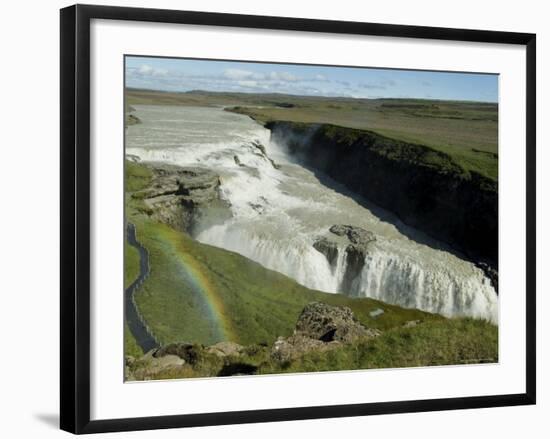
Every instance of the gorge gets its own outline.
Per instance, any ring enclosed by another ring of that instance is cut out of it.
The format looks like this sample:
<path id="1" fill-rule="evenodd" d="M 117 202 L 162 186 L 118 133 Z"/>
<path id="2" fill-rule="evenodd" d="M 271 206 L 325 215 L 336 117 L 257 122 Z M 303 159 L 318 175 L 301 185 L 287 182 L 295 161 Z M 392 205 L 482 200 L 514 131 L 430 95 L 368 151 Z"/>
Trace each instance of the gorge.
<path id="1" fill-rule="evenodd" d="M 439 164 L 447 159 L 442 155 L 397 141 L 401 157 L 390 151 L 386 139 L 373 133 L 324 125 L 302 125 L 274 121 L 263 126 L 248 117 L 216 108 L 151 105 L 133 105 L 141 123 L 127 127 L 126 153 L 156 168 L 157 190 L 142 193 L 145 201 L 161 207 L 158 219 L 188 232 L 200 242 L 233 251 L 283 274 L 312 289 L 355 297 L 370 297 L 392 304 L 453 316 L 471 316 L 498 322 L 498 298 L 494 287 L 481 269 L 459 252 L 494 263 L 496 259 L 495 246 L 496 187 L 481 176 L 471 175 L 464 179 L 450 161 L 446 173 L 418 164 L 417 155 L 433 153 L 433 161 Z M 188 198 L 201 191 L 201 202 Z M 214 187 L 217 197 L 208 196 L 209 187 Z M 196 211 L 189 219 L 189 202 Z"/>

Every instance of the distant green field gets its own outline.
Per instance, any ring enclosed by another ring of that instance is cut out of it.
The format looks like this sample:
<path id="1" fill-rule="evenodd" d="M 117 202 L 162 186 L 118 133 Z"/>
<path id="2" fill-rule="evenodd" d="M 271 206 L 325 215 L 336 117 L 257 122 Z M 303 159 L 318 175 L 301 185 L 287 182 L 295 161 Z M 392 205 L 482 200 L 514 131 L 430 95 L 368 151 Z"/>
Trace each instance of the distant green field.
<path id="1" fill-rule="evenodd" d="M 391 138 L 427 146 L 448 153 L 455 161 L 467 171 L 473 170 L 494 180 L 498 179 L 498 104 L 489 103 L 407 99 L 369 99 L 335 98 L 266 94 L 196 92 L 174 93 L 139 90 L 127 90 L 127 104 L 191 105 L 200 106 L 222 105 L 232 107 L 231 111 L 248 115 L 261 122 L 276 120 L 312 123 L 325 123 L 359 129 L 367 129 Z"/>

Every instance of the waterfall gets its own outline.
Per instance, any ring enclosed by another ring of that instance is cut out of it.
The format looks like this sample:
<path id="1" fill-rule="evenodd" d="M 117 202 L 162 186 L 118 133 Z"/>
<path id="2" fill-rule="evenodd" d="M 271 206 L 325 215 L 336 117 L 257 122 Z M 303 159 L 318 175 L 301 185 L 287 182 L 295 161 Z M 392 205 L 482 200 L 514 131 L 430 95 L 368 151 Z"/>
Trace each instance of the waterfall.
<path id="1" fill-rule="evenodd" d="M 460 316 L 468 316 L 487 319 L 494 323 L 498 322 L 498 298 L 489 281 L 477 267 L 465 261 L 459 271 L 446 266 L 445 259 L 439 264 L 432 262 L 427 266 L 413 260 L 407 255 L 385 251 L 381 245 L 377 245 L 365 258 L 365 265 L 359 274 L 352 280 L 350 289 L 345 292 L 342 288 L 348 265 L 344 246 L 339 248 L 338 256 L 332 266 L 325 256 L 313 248 L 313 240 L 303 236 L 294 236 L 290 239 L 285 239 L 281 236 L 277 239 L 272 239 L 267 235 L 254 232 L 252 224 L 245 225 L 233 223 L 215 226 L 204 231 L 196 237 L 200 241 L 236 252 L 260 263 L 270 269 L 278 271 L 294 279 L 306 287 L 327 292 L 340 293 L 355 297 L 368 297 L 404 307 L 439 313 L 447 317 Z"/>
<path id="2" fill-rule="evenodd" d="M 406 235 L 392 221 L 382 217 L 342 191 L 323 185 L 324 177 L 306 169 L 285 154 L 285 150 L 270 140 L 270 132 L 247 117 L 214 108 L 170 107 L 136 105 L 136 113 L 144 123 L 127 127 L 127 153 L 139 156 L 143 160 L 164 161 L 185 166 L 205 166 L 220 174 L 221 194 L 231 206 L 232 218 L 221 224 L 198 226 L 194 237 L 199 241 L 239 253 L 273 270 L 280 272 L 313 289 L 357 297 L 369 297 L 400 306 L 440 313 L 446 316 L 471 316 L 498 322 L 498 296 L 489 281 L 475 265 L 448 252 L 422 243 L 414 238 L 415 230 Z M 337 258 L 330 263 L 326 256 L 313 246 L 318 236 L 327 236 L 329 228 L 335 224 L 350 224 L 376 234 L 376 240 L 365 255 L 363 265 L 350 267 L 344 243 L 339 243 Z"/>

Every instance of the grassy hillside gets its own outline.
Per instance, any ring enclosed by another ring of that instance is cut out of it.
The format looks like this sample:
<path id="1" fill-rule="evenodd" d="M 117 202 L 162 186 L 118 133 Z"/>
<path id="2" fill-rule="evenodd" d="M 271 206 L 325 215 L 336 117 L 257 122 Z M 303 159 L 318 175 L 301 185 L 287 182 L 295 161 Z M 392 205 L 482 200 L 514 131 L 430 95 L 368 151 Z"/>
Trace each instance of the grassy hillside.
<path id="1" fill-rule="evenodd" d="M 415 310 L 404 309 L 370 299 L 354 299 L 339 295 L 323 293 L 305 288 L 286 276 L 270 270 L 238 254 L 199 243 L 183 233 L 176 231 L 165 225 L 146 220 L 136 221 L 138 238 L 150 252 L 151 262 L 151 275 L 135 298 L 142 313 L 161 343 L 184 341 L 212 344 L 225 339 L 243 344 L 271 343 L 279 336 L 290 336 L 302 308 L 309 302 L 319 301 L 334 305 L 345 305 L 352 309 L 359 320 L 367 326 L 382 329 L 399 326 L 410 320 L 440 320 L 442 317 Z M 208 287 L 197 287 L 193 274 L 189 274 L 189 269 L 208 279 Z M 384 309 L 384 314 L 374 320 L 368 313 L 378 308 Z M 215 309 L 211 310 L 210 302 L 215 302 Z"/>
<path id="2" fill-rule="evenodd" d="M 450 319 L 442 321 L 430 321 L 412 328 L 398 327 L 385 332 L 379 337 L 368 341 L 362 341 L 334 350 L 321 353 L 313 352 L 293 361 L 281 364 L 270 361 L 261 364 L 259 373 L 306 372 L 384 368 L 411 367 L 492 362 L 498 358 L 498 332 L 495 327 L 483 321 L 468 319 Z"/>
<path id="3" fill-rule="evenodd" d="M 274 121 L 286 121 L 310 123 L 323 123 L 358 129 L 370 130 L 394 139 L 423 145 L 448 154 L 467 171 L 474 171 L 493 179 L 497 180 L 498 146 L 498 105 L 491 103 L 405 99 L 364 99 L 299 96 L 272 94 L 222 93 L 196 91 L 183 93 L 173 93 L 142 90 L 127 90 L 127 103 L 132 104 L 191 105 L 201 106 L 220 105 L 235 107 L 232 111 L 248 115 L 261 122 Z"/>

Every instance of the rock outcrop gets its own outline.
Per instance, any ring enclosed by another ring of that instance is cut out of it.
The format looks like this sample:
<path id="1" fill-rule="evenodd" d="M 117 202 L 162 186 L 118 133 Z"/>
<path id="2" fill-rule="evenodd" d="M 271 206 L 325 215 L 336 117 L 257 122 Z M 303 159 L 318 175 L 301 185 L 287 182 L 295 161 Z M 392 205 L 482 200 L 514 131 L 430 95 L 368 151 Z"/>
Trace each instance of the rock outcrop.
<path id="1" fill-rule="evenodd" d="M 283 362 L 287 362 L 300 357 L 311 352 L 325 352 L 341 346 L 339 342 L 328 343 L 301 335 L 293 335 L 287 338 L 279 337 L 272 346 L 271 357 L 276 361 Z"/>
<path id="2" fill-rule="evenodd" d="M 172 343 L 161 347 L 151 352 L 151 356 L 157 359 L 162 358 L 168 356 L 174 356 L 179 358 L 185 362 L 185 363 L 194 364 L 196 363 L 200 355 L 200 346 L 189 343 Z"/>
<path id="3" fill-rule="evenodd" d="M 280 169 L 280 165 L 278 164 L 268 156 L 265 146 L 260 143 L 260 142 L 256 140 L 252 142 L 251 141 L 251 146 L 260 152 L 257 154 L 263 157 L 270 162 L 274 169 Z"/>
<path id="4" fill-rule="evenodd" d="M 331 267 L 335 266 L 338 256 L 338 252 L 339 252 L 337 243 L 328 239 L 327 237 L 322 236 L 317 238 L 313 245 L 314 248 L 325 256 Z"/>
<path id="5" fill-rule="evenodd" d="M 373 335 L 372 330 L 368 330 L 356 319 L 351 309 L 343 306 L 333 306 L 320 302 L 312 302 L 303 309 L 296 324 L 295 333 L 306 337 L 326 342 L 336 341 L 346 343 L 352 342 L 359 338 Z"/>
<path id="6" fill-rule="evenodd" d="M 297 321 L 294 334 L 287 338 L 279 337 L 272 347 L 271 356 L 278 361 L 289 361 L 313 351 L 322 352 L 339 347 L 343 344 L 351 343 L 357 340 L 371 338 L 381 335 L 378 330 L 366 328 L 356 319 L 352 311 L 347 307 L 332 306 L 321 302 L 312 302 L 303 309 Z"/>
<path id="7" fill-rule="evenodd" d="M 494 267 L 489 264 L 485 262 L 479 262 L 475 265 L 483 271 L 486 277 L 490 280 L 491 284 L 497 293 L 498 295 L 498 272 Z"/>
<path id="8" fill-rule="evenodd" d="M 141 123 L 141 120 L 136 116 L 132 114 L 126 114 L 125 123 L 126 126 L 129 126 L 139 124 Z"/>
<path id="9" fill-rule="evenodd" d="M 375 234 L 362 228 L 349 225 L 334 225 L 328 230 L 332 233 L 338 236 L 346 236 L 353 245 L 366 249 L 366 246 L 371 242 L 376 240 Z"/>
<path id="10" fill-rule="evenodd" d="M 153 173 L 153 177 L 149 186 L 133 195 L 135 197 L 141 199 L 149 209 L 152 217 L 159 221 L 170 225 L 176 229 L 189 232 L 193 227 L 197 219 L 207 211 L 211 220 L 226 218 L 230 215 L 227 202 L 221 199 L 219 191 L 220 183 L 220 177 L 210 170 L 198 167 L 181 167 L 173 165 L 152 163 L 146 163 Z"/>
<path id="11" fill-rule="evenodd" d="M 223 341 L 215 344 L 207 348 L 207 352 L 214 354 L 220 357 L 234 356 L 238 356 L 242 354 L 244 350 L 243 346 L 234 342 L 227 341 Z"/>
<path id="12" fill-rule="evenodd" d="M 370 244 L 376 240 L 376 236 L 371 232 L 356 226 L 348 225 L 334 225 L 329 228 L 329 232 L 336 237 L 326 236 L 321 236 L 317 238 L 313 244 L 314 248 L 325 256 L 334 270 L 340 249 L 345 252 L 346 258 L 346 270 L 342 284 L 342 291 L 345 292 L 351 289 L 352 282 L 359 276 L 364 266 L 366 257 L 368 253 Z"/>
<path id="13" fill-rule="evenodd" d="M 186 364 L 186 360 L 177 355 L 173 354 L 156 355 L 157 351 L 153 350 L 138 359 L 128 356 L 125 359 L 125 374 L 127 380 L 146 380 L 160 373 L 180 368 Z"/>

